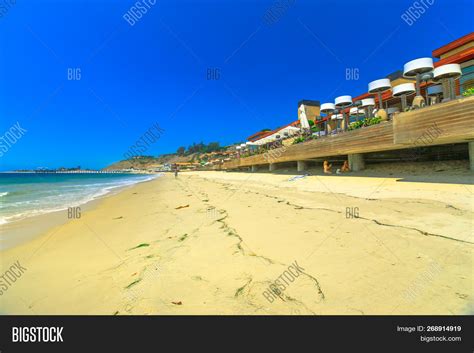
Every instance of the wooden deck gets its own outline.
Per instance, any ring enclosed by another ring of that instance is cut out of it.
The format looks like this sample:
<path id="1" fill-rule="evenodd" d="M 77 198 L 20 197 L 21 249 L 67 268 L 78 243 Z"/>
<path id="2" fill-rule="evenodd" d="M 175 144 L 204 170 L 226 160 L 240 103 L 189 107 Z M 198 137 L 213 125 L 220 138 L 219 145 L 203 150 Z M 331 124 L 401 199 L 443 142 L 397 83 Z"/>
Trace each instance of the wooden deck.
<path id="1" fill-rule="evenodd" d="M 268 154 L 259 154 L 226 162 L 222 165 L 222 169 L 229 169 L 274 163 L 309 160 L 319 158 L 344 155 L 410 148 L 420 146 L 429 146 L 474 141 L 474 96 L 452 101 L 413 111 L 398 114 L 392 121 L 384 122 L 376 125 L 342 133 L 303 143 L 274 149 Z"/>

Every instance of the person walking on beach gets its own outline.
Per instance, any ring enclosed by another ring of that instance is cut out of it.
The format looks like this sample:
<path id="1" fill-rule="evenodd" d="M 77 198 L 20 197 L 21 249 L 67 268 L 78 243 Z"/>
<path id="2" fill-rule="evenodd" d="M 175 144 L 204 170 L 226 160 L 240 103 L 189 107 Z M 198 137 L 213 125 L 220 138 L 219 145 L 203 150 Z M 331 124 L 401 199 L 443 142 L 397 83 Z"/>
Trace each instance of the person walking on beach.
<path id="1" fill-rule="evenodd" d="M 177 178 L 179 169 L 177 166 L 175 169 L 175 174 L 174 172 L 175 178 Z"/>

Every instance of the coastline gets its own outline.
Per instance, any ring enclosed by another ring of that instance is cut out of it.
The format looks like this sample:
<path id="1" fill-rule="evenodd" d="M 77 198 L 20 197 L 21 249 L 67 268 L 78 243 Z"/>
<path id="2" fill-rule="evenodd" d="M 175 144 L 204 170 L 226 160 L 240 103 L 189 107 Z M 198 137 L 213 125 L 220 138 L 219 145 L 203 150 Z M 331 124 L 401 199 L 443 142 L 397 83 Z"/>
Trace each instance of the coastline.
<path id="1" fill-rule="evenodd" d="M 176 179 L 170 175 L 134 185 L 99 200 L 85 211 L 81 218 L 57 225 L 42 234 L 2 253 L 1 272 L 17 260 L 27 269 L 24 275 L 1 296 L 1 313 L 32 314 L 340 314 L 349 315 L 372 314 L 472 314 L 472 221 L 472 184 L 435 183 L 430 176 L 423 176 L 419 182 L 359 175 L 343 176 L 312 175 L 288 181 L 293 175 L 260 173 L 185 172 Z M 280 297 L 271 302 L 262 294 L 295 260 L 305 272 L 286 286 Z M 358 209 L 358 217 L 347 217 L 347 208 Z"/>
<path id="2" fill-rule="evenodd" d="M 5 223 L 0 224 L 0 251 L 14 247 L 37 236 L 42 234 L 53 227 L 67 223 L 69 220 L 67 216 L 67 208 L 63 208 L 56 210 L 47 212 L 37 215 L 29 216 Z M 162 173 L 156 173 L 155 176 L 148 180 L 138 181 L 135 183 L 109 188 L 106 192 L 101 193 L 84 202 L 75 204 L 74 207 L 80 207 L 81 211 L 86 211 L 95 206 L 104 198 L 112 196 L 128 188 L 140 183 L 148 182 L 160 177 Z"/>

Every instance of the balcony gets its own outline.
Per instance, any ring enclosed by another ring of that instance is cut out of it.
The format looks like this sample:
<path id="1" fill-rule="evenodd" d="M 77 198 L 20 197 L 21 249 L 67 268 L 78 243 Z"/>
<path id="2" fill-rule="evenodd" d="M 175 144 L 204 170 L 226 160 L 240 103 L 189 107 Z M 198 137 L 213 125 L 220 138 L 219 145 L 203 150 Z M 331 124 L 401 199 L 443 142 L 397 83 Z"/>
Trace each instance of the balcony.
<path id="1" fill-rule="evenodd" d="M 400 113 L 391 121 L 382 122 L 378 124 L 317 139 L 298 144 L 271 150 L 271 163 L 276 163 L 307 160 L 335 156 L 348 155 L 419 147 L 421 143 L 424 146 L 430 146 L 474 141 L 474 96 L 466 97 L 412 111 Z M 226 162 L 222 165 L 222 169 L 231 169 L 269 164 L 269 153 L 255 155 Z"/>

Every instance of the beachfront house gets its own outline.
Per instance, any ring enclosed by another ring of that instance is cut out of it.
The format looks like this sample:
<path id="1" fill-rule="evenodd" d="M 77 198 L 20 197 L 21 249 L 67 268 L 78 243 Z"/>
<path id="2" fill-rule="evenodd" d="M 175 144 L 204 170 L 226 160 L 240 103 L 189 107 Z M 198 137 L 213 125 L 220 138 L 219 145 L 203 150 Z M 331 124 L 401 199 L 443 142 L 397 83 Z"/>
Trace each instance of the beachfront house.
<path id="1" fill-rule="evenodd" d="M 435 150 L 438 156 L 451 154 L 463 158 L 468 155 L 470 159 L 470 168 L 474 170 L 474 128 L 472 121 L 474 106 L 474 97 L 470 96 L 474 88 L 474 33 L 470 33 L 432 51 L 432 57 L 418 58 L 404 64 L 403 69 L 389 74 L 385 77 L 377 78 L 369 83 L 367 92 L 352 97 L 347 95 L 338 97 L 334 101 L 321 104 L 316 100 L 302 100 L 298 102 L 298 120 L 273 130 L 262 130 L 248 137 L 248 143 L 235 146 L 234 159 L 223 163 L 222 169 L 249 168 L 255 170 L 269 163 L 269 169 L 274 170 L 277 163 L 297 162 L 298 170 L 304 170 L 310 162 L 333 158 L 348 159 L 352 170 L 356 171 L 364 168 L 366 159 L 380 159 L 383 152 L 385 160 L 404 159 L 406 154 L 411 158 L 415 155 L 417 160 L 422 156 L 411 151 L 415 148 L 419 149 L 421 137 L 429 131 L 435 129 L 437 133 L 424 140 L 423 145 L 427 156 Z M 284 148 L 284 153 L 276 153 L 270 164 L 266 155 L 260 156 L 269 150 Z M 292 131 L 283 131 L 291 126 Z M 436 146 L 441 146 L 442 154 Z"/>

